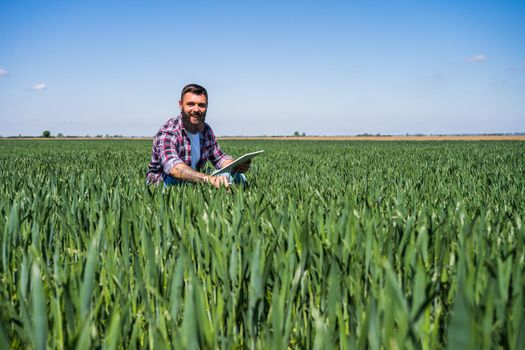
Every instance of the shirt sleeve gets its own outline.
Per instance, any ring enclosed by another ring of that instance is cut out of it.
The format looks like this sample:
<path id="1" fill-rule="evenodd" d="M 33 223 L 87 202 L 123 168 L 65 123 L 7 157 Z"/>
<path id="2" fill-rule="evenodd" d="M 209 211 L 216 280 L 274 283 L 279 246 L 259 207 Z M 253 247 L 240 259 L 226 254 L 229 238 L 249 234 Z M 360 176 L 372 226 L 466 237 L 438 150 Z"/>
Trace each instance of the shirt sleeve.
<path id="1" fill-rule="evenodd" d="M 178 140 L 177 136 L 173 132 L 164 131 L 159 135 L 157 143 L 157 147 L 159 154 L 159 158 L 163 168 L 163 173 L 169 174 L 174 167 L 178 164 L 183 163 L 183 162 L 177 152 Z"/>
<path id="2" fill-rule="evenodd" d="M 216 169 L 221 169 L 222 165 L 225 160 L 230 160 L 234 159 L 230 156 L 222 152 L 215 138 L 213 131 L 210 128 L 209 132 L 209 136 L 211 145 L 211 147 L 209 155 L 209 160 L 213 165 Z"/>

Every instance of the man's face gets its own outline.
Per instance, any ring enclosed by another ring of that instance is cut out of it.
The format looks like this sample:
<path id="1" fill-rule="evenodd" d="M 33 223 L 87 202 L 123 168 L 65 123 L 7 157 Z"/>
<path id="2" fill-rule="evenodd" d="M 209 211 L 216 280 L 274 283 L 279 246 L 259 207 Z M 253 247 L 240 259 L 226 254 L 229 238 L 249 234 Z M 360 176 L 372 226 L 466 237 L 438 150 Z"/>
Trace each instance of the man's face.
<path id="1" fill-rule="evenodd" d="M 182 100 L 178 103 L 181 110 L 182 119 L 184 127 L 191 133 L 202 132 L 204 128 L 204 123 L 206 114 L 207 106 L 207 99 L 205 95 L 197 95 L 190 92 L 184 94 Z"/>

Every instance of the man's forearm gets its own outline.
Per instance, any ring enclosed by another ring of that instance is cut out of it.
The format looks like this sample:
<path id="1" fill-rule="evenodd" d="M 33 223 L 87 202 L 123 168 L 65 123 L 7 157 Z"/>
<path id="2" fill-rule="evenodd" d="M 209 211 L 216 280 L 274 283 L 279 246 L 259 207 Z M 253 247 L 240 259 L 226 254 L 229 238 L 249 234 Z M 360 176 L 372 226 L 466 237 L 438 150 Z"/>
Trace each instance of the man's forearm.
<path id="1" fill-rule="evenodd" d="M 232 169 L 231 171 L 233 172 L 237 172 L 244 173 L 248 171 L 250 167 L 251 161 L 252 160 L 248 160 L 247 162 L 239 164 Z M 227 159 L 222 162 L 221 167 L 222 168 L 234 162 L 234 160 L 232 159 Z"/>
<path id="2" fill-rule="evenodd" d="M 182 180 L 196 183 L 200 183 L 209 182 L 209 176 L 203 173 L 197 171 L 193 169 L 184 163 L 180 163 L 175 166 L 170 172 L 171 176 Z"/>
<path id="3" fill-rule="evenodd" d="M 223 168 L 233 162 L 235 160 L 228 158 L 230 159 L 225 159 L 221 164 L 221 168 Z"/>

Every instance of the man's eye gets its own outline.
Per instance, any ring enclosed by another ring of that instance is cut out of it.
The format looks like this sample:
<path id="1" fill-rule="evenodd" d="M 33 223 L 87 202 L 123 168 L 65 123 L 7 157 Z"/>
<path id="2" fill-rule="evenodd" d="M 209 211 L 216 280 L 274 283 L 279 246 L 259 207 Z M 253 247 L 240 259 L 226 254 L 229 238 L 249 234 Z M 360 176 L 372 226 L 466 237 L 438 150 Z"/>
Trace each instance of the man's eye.
<path id="1" fill-rule="evenodd" d="M 200 102 L 199 107 L 204 108 L 205 108 L 206 104 L 202 103 L 201 104 Z"/>
<path id="2" fill-rule="evenodd" d="M 190 102 L 186 104 L 189 106 L 193 106 L 195 104 L 191 102 Z"/>

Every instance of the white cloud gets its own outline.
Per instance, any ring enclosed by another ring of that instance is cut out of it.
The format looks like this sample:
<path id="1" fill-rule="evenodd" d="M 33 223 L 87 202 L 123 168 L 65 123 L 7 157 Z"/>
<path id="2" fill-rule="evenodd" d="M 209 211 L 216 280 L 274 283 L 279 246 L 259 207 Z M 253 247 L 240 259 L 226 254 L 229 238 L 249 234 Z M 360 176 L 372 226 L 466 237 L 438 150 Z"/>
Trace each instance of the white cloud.
<path id="1" fill-rule="evenodd" d="M 37 90 L 37 91 L 46 89 L 46 84 L 44 83 L 39 83 L 32 85 L 31 90 Z"/>
<path id="2" fill-rule="evenodd" d="M 482 62 L 487 61 L 487 57 L 483 54 L 481 53 L 467 58 L 467 61 L 470 62 Z"/>
<path id="3" fill-rule="evenodd" d="M 2 68 L 0 68 L 0 77 L 5 76 L 8 74 L 8 71 Z"/>

